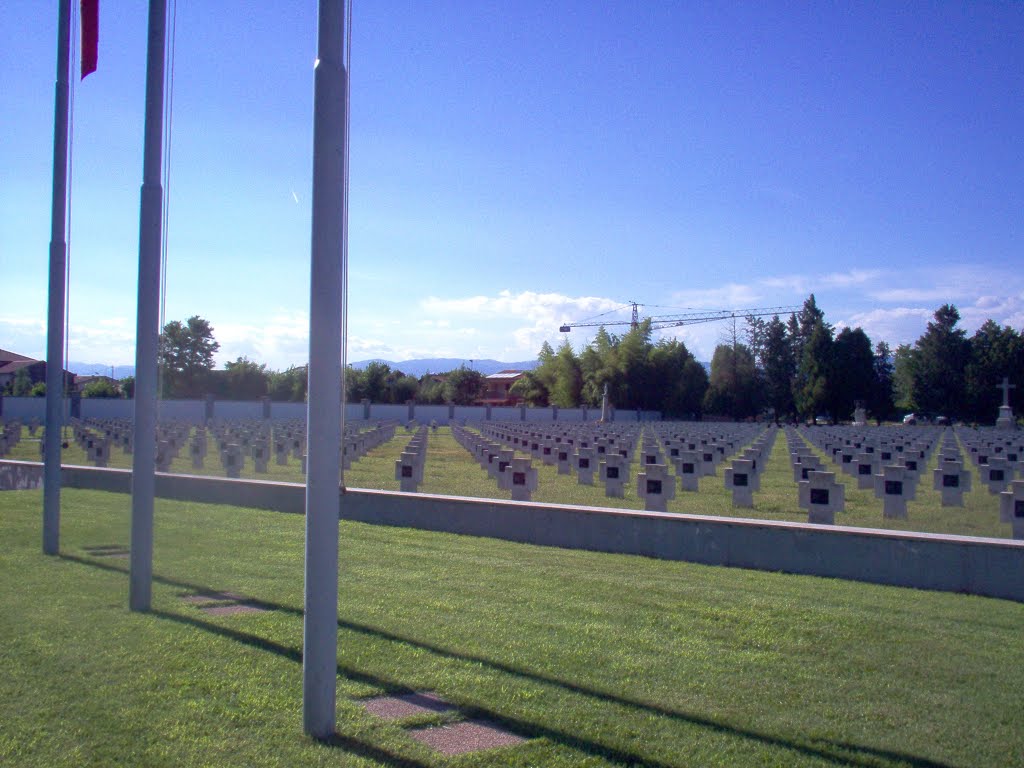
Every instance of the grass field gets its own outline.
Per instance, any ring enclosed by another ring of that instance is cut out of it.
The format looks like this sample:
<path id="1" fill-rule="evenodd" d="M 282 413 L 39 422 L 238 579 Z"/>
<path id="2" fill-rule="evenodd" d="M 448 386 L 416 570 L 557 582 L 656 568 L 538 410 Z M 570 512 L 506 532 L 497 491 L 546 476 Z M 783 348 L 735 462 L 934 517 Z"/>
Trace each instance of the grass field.
<path id="1" fill-rule="evenodd" d="M 991 599 L 519 545 L 475 538 L 341 523 L 338 737 L 326 745 L 306 739 L 301 729 L 302 516 L 158 500 L 155 520 L 154 603 L 149 615 L 127 612 L 127 560 L 90 554 L 95 547 L 127 544 L 130 501 L 127 496 L 64 490 L 60 557 L 40 555 L 41 492 L 0 493 L 0 765 L 31 766 L 683 766 L 1024 766 L 1024 643 L 1024 605 Z M 434 690 L 459 710 L 411 721 L 422 726 L 482 715 L 529 739 L 520 746 L 447 758 L 414 740 L 403 723 L 384 722 L 363 711 L 358 700 L 377 693 Z M 269 610 L 263 613 L 211 617 L 180 597 L 206 590 L 239 591 Z"/>
<path id="2" fill-rule="evenodd" d="M 938 460 L 934 457 L 919 483 L 916 500 L 909 502 L 907 520 L 885 520 L 882 515 L 882 502 L 868 490 L 858 490 L 855 478 L 844 475 L 827 459 L 824 463 L 846 487 L 846 511 L 836 516 L 836 524 L 862 527 L 1005 538 L 1011 537 L 1011 524 L 999 522 L 999 500 L 980 483 L 974 467 L 973 491 L 965 494 L 963 508 L 942 508 L 940 493 L 932 489 L 931 472 Z M 717 476 L 701 478 L 699 494 L 680 490 L 667 507 L 670 512 L 805 522 L 808 514 L 797 506 L 797 485 L 793 480 L 785 437 L 779 434 L 761 481 L 761 490 L 754 493 L 754 509 L 735 509 L 731 502 L 731 493 L 724 488 L 721 465 Z M 427 466 L 420 492 L 487 498 L 510 498 L 453 438 L 450 429 L 443 426 L 429 436 Z M 534 460 L 539 472 L 539 485 L 533 501 L 638 509 L 643 509 L 643 500 L 637 496 L 635 480 L 627 485 L 625 499 L 606 498 L 603 485 L 581 486 L 574 476 L 557 475 L 557 470 Z M 398 490 L 400 484 L 394 478 L 394 463 L 411 436 L 400 428 L 393 439 L 370 452 L 345 472 L 345 482 L 348 487 Z M 292 482 L 304 482 L 299 462 L 293 458 L 286 467 L 270 462 L 268 474 L 256 474 L 251 461 L 247 461 L 241 477 Z M 223 475 L 212 441 L 204 470 L 194 470 L 185 450 L 172 465 L 172 472 Z M 8 457 L 39 461 L 38 440 L 23 440 Z M 85 453 L 72 442 L 64 452 L 64 463 L 87 464 Z M 114 449 L 110 466 L 131 468 L 131 456 Z"/>

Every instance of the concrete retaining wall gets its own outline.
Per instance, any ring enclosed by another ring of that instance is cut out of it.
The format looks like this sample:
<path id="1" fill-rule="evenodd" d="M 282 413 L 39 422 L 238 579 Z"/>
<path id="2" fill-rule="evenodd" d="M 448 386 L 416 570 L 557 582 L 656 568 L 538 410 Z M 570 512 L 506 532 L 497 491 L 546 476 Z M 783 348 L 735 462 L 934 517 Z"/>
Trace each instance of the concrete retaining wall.
<path id="1" fill-rule="evenodd" d="M 837 578 L 899 586 L 975 594 L 1024 602 L 1024 541 L 876 530 L 844 527 L 491 500 L 354 489 L 342 491 L 342 518 L 356 521 L 486 537 L 533 544 Z M 304 512 L 305 486 L 297 484 L 158 474 L 156 490 L 159 497 L 300 513 Z M 125 493 L 130 492 L 130 471 L 67 466 L 62 470 L 65 487 L 97 489 Z M 0 461 L 0 483 L 10 477 L 17 487 L 39 487 L 43 476 L 41 463 Z"/>
<path id="2" fill-rule="evenodd" d="M 556 414 L 551 408 L 492 407 L 490 420 L 539 423 L 597 421 L 600 417 L 600 408 L 558 409 Z M 479 406 L 421 405 L 414 405 L 413 417 L 423 425 L 435 421 L 441 425 L 449 425 L 451 412 L 455 421 L 481 422 L 486 420 L 487 408 Z M 81 402 L 81 418 L 86 419 L 132 419 L 134 414 L 134 401 L 114 398 L 83 398 Z M 179 421 L 198 425 L 206 422 L 206 400 L 159 400 L 158 405 L 158 418 L 163 421 Z M 45 398 L 24 397 L 20 398 L 2 397 L 3 419 L 26 423 L 33 419 L 45 421 Z M 236 401 L 218 400 L 213 403 L 214 418 L 229 420 L 258 420 L 263 418 L 263 403 L 259 401 Z M 369 420 L 396 420 L 405 424 L 409 419 L 409 405 L 371 403 Z M 291 403 L 271 402 L 271 420 L 305 420 L 307 413 L 307 403 Z M 623 422 L 661 420 L 661 413 L 651 411 L 612 411 L 612 420 Z M 358 422 L 366 419 L 363 403 L 346 403 L 346 417 L 347 422 Z M 66 404 L 65 415 L 69 412 Z"/>

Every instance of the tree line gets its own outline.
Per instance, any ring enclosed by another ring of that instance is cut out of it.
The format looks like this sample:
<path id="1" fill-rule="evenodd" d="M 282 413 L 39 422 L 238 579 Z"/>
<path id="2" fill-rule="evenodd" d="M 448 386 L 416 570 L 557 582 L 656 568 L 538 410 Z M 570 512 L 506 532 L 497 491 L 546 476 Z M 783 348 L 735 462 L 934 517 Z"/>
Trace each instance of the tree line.
<path id="1" fill-rule="evenodd" d="M 716 346 L 708 373 L 681 341 L 674 339 L 653 340 L 649 319 L 619 336 L 600 327 L 592 341 L 577 351 L 565 340 L 556 350 L 545 341 L 538 354 L 537 365 L 515 383 L 509 395 L 531 406 L 600 407 L 605 390 L 615 408 L 659 411 L 667 418 L 725 417 L 735 419 L 766 418 L 784 421 L 825 418 L 833 422 L 849 420 L 859 404 L 879 423 L 910 411 L 981 423 L 993 423 L 1003 399 L 997 385 L 1006 377 L 1015 385 L 1024 384 L 1024 336 L 1013 328 L 987 320 L 971 338 L 959 326 L 960 314 L 954 305 L 942 305 L 917 342 L 892 349 L 884 340 L 874 344 L 861 327 L 836 329 L 826 319 L 813 294 L 788 319 L 747 317 L 741 339 L 735 328 L 731 339 Z M 199 398 L 211 394 L 219 399 L 250 400 L 266 396 L 276 401 L 303 402 L 307 391 L 307 366 L 293 366 L 278 372 L 242 356 L 216 370 L 213 357 L 219 348 L 208 320 L 195 316 L 166 324 L 159 340 L 160 389 L 164 398 Z M 374 403 L 472 404 L 482 396 L 486 384 L 482 373 L 464 367 L 444 373 L 412 377 L 381 362 L 370 362 L 364 369 L 346 368 L 346 398 L 350 403 L 367 399 Z M 85 396 L 131 396 L 133 381 L 127 378 L 118 391 L 100 383 Z"/>

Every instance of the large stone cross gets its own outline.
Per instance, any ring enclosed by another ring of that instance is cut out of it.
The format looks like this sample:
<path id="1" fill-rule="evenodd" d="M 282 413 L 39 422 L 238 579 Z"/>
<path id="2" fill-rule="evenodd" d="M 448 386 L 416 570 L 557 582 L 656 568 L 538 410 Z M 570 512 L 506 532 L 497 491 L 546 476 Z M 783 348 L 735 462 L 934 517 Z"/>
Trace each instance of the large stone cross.
<path id="1" fill-rule="evenodd" d="M 1009 384 L 1008 377 L 1004 377 L 1003 382 L 995 387 L 1003 391 L 1003 406 L 1009 406 L 1009 390 L 1016 388 L 1016 385 Z"/>

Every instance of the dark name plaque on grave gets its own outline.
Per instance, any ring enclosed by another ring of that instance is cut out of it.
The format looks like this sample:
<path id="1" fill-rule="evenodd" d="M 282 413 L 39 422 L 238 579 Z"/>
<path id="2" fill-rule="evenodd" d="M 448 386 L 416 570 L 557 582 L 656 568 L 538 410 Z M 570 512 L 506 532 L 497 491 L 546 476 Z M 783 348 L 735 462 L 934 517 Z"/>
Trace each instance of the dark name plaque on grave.
<path id="1" fill-rule="evenodd" d="M 1019 518 L 1024 518 L 1024 500 L 1018 499 L 1014 501 L 1014 517 Z"/>
<path id="2" fill-rule="evenodd" d="M 881 453 L 881 458 L 883 461 L 887 461 L 891 460 L 892 456 L 892 453 L 888 451 L 884 451 L 882 452 Z"/>
<path id="3" fill-rule="evenodd" d="M 519 486 L 526 486 L 526 472 L 514 472 L 512 479 L 512 484 Z"/>
<path id="4" fill-rule="evenodd" d="M 829 504 L 830 494 L 828 488 L 810 488 L 810 503 L 813 505 L 825 505 Z"/>
<path id="5" fill-rule="evenodd" d="M 645 464 L 651 465 L 657 463 L 657 456 L 653 454 L 645 454 Z"/>
<path id="6" fill-rule="evenodd" d="M 816 471 L 808 467 L 803 467 L 801 470 L 801 476 L 803 480 L 808 480 L 809 472 Z"/>
<path id="7" fill-rule="evenodd" d="M 862 464 L 864 463 L 858 465 L 858 475 L 867 476 L 872 474 L 872 464 Z"/>
<path id="8" fill-rule="evenodd" d="M 989 482 L 1004 482 L 1005 474 L 1002 469 L 991 469 L 989 472 Z"/>
<path id="9" fill-rule="evenodd" d="M 606 478 L 611 479 L 619 479 L 619 467 L 610 466 L 606 468 Z"/>
<path id="10" fill-rule="evenodd" d="M 960 488 L 960 478 L 959 474 L 944 474 L 942 477 L 942 484 L 944 488 Z"/>
<path id="11" fill-rule="evenodd" d="M 905 461 L 905 467 L 910 471 L 916 472 L 918 468 L 918 464 L 916 460 L 911 460 L 909 459 Z"/>
<path id="12" fill-rule="evenodd" d="M 413 477 L 413 467 L 408 465 L 402 465 L 401 470 L 401 478 L 409 478 Z"/>
<path id="13" fill-rule="evenodd" d="M 709 453 L 704 453 L 703 456 L 703 461 L 706 462 L 712 462 L 713 460 L 713 454 Z"/>
<path id="14" fill-rule="evenodd" d="M 884 489 L 885 495 L 897 495 L 901 496 L 903 493 L 903 481 L 886 480 L 885 482 Z"/>
<path id="15" fill-rule="evenodd" d="M 646 482 L 646 493 L 650 495 L 662 495 L 662 481 L 658 480 L 648 479 Z"/>
<path id="16" fill-rule="evenodd" d="M 503 461 L 499 461 L 498 467 L 498 471 L 502 473 L 504 472 L 506 468 L 509 464 L 509 462 Z"/>
<path id="17" fill-rule="evenodd" d="M 589 458 L 584 457 L 580 457 L 578 461 L 578 467 L 581 469 L 588 469 L 590 466 Z"/>
<path id="18" fill-rule="evenodd" d="M 733 485 L 739 487 L 745 487 L 749 485 L 748 479 L 748 475 L 745 473 L 733 473 Z"/>
<path id="19" fill-rule="evenodd" d="M 566 452 L 560 451 L 558 454 L 558 461 L 563 462 L 568 461 L 568 453 Z"/>
<path id="20" fill-rule="evenodd" d="M 693 463 L 685 462 L 682 465 L 682 474 L 695 474 L 695 466 Z"/>

